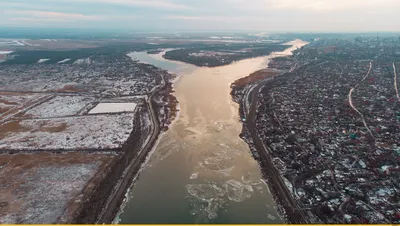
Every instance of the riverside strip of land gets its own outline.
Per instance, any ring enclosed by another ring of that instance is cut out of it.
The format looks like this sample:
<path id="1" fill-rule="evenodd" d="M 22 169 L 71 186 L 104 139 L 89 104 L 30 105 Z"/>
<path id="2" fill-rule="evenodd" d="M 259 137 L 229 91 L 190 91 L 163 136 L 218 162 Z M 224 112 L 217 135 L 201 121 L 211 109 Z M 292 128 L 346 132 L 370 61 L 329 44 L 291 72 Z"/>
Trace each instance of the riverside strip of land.
<path id="1" fill-rule="evenodd" d="M 176 76 L 148 65 L 136 63 L 128 55 L 114 55 L 110 58 L 98 54 L 87 58 L 79 59 L 66 65 L 67 60 L 53 64 L 44 64 L 40 62 L 32 64 L 5 64 L 0 67 L 0 141 L 0 180 L 2 185 L 0 189 L 0 223 L 111 223 L 124 197 L 125 192 L 156 140 L 161 130 L 167 128 L 174 116 L 176 100 L 172 95 L 171 83 Z"/>

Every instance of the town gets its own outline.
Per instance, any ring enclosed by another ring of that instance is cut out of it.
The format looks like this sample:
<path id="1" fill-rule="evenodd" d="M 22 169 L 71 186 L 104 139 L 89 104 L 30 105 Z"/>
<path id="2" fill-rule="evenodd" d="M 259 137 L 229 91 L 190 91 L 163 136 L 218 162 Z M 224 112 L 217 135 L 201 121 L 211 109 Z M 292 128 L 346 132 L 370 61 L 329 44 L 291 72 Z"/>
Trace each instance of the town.
<path id="1" fill-rule="evenodd" d="M 397 77 L 400 65 L 400 38 L 396 36 L 380 37 L 342 37 L 316 39 L 306 46 L 294 52 L 293 56 L 276 58 L 270 62 L 269 66 L 283 71 L 280 75 L 266 81 L 249 84 L 245 90 L 252 90 L 248 87 L 256 86 L 257 92 L 252 100 L 245 100 L 243 88 L 234 91 L 234 99 L 242 101 L 242 116 L 245 120 L 244 136 L 252 147 L 253 155 L 268 172 L 272 172 L 262 158 L 263 147 L 258 147 L 265 145 L 270 158 L 294 201 L 290 204 L 282 201 L 282 191 L 272 185 L 272 189 L 283 211 L 292 222 L 327 223 L 400 223 L 400 194 L 400 126 L 400 101 L 398 91 L 399 81 Z M 246 114 L 245 101 L 250 101 L 256 108 L 255 115 Z M 252 120 L 256 126 L 256 138 L 252 132 Z M 262 145 L 255 144 L 258 138 L 262 140 Z M 273 182 L 270 173 L 267 179 Z"/>

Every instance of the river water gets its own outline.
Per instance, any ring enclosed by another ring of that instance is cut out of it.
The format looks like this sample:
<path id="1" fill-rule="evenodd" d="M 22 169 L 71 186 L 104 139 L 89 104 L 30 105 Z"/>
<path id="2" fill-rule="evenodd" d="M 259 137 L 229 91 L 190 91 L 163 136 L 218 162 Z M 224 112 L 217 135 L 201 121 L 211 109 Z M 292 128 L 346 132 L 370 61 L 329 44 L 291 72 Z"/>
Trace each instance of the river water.
<path id="1" fill-rule="evenodd" d="M 179 102 L 180 108 L 179 115 L 168 131 L 163 135 L 138 179 L 128 193 L 128 200 L 124 205 L 118 217 L 120 223 L 282 223 L 274 206 L 274 202 L 266 184 L 262 181 L 261 171 L 257 162 L 253 159 L 246 143 L 239 138 L 242 126 L 238 113 L 238 105 L 231 100 L 230 91 L 230 84 L 237 79 L 247 76 L 253 72 L 266 67 L 269 61 L 276 53 L 269 56 L 243 60 L 229 65 L 214 68 L 198 67 L 180 62 L 166 60 L 162 58 L 162 54 L 148 54 L 144 52 L 134 52 L 131 56 L 143 62 L 149 63 L 180 75 L 179 79 L 175 84 L 175 94 Z M 290 43 L 293 47 L 279 54 L 289 54 L 295 49 L 305 44 L 300 39 Z"/>

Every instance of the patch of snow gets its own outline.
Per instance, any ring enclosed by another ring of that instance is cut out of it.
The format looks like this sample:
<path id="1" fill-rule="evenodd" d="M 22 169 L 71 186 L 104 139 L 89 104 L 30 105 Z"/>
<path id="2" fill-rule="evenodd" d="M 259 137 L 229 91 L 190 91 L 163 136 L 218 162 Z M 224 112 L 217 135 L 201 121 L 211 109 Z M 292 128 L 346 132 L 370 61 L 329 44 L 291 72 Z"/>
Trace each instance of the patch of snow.
<path id="1" fill-rule="evenodd" d="M 81 96 L 58 96 L 46 102 L 31 109 L 26 112 L 27 115 L 31 115 L 35 117 L 42 118 L 57 117 L 75 115 L 86 106 L 92 102 L 95 101 L 95 97 Z"/>
<path id="2" fill-rule="evenodd" d="M 21 46 L 25 46 L 26 45 L 18 40 L 13 40 L 13 42 L 17 45 Z"/>
<path id="3" fill-rule="evenodd" d="M 89 114 L 109 113 L 128 112 L 133 112 L 136 108 L 137 104 L 135 103 L 99 103 L 96 107 L 89 111 Z"/>
<path id="4" fill-rule="evenodd" d="M 90 58 L 86 58 L 84 59 L 80 59 L 76 60 L 73 64 L 91 64 L 92 60 L 91 62 Z"/>
<path id="5" fill-rule="evenodd" d="M 69 61 L 72 59 L 69 58 L 67 58 L 63 60 L 58 62 L 58 64 L 64 63 Z"/>
<path id="6" fill-rule="evenodd" d="M 32 119 L 20 121 L 20 126 L 24 129 L 18 132 L 8 133 L 2 140 L 0 144 L 0 149 L 17 150 L 33 150 L 37 149 L 50 150 L 55 150 L 62 149 L 66 150 L 99 149 L 119 148 L 125 143 L 134 127 L 133 123 L 134 113 L 124 113 L 116 115 L 93 115 L 74 117 L 47 119 Z"/>
<path id="7" fill-rule="evenodd" d="M 16 192 L 15 195 L 18 196 L 20 200 L 24 200 L 18 207 L 20 210 L 21 214 L 16 214 L 0 215 L 0 222 L 11 224 L 21 223 L 26 224 L 30 224 L 57 223 L 58 219 L 64 214 L 70 200 L 74 198 L 83 189 L 85 185 L 95 174 L 102 162 L 92 162 L 94 163 L 82 164 L 71 164 L 67 166 L 42 166 L 37 169 L 25 172 L 19 176 L 25 179 L 23 184 L 16 189 L 25 192 Z"/>
<path id="8" fill-rule="evenodd" d="M 43 63 L 50 60 L 51 59 L 41 59 L 36 63 Z"/>
<path id="9" fill-rule="evenodd" d="M 0 51 L 0 55 L 6 55 L 11 53 L 14 51 Z"/>

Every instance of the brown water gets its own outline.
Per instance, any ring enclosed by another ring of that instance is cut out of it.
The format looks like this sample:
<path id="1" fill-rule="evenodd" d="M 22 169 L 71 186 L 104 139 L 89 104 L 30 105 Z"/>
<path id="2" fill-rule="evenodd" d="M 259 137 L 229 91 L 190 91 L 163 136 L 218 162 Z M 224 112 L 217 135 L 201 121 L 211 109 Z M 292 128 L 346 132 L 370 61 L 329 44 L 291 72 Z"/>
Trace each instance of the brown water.
<path id="1" fill-rule="evenodd" d="M 279 223 L 283 222 L 278 216 L 270 193 L 266 184 L 262 181 L 259 165 L 252 157 L 247 144 L 239 138 L 242 126 L 238 114 L 238 105 L 231 100 L 230 91 L 230 84 L 237 79 L 246 76 L 255 71 L 265 67 L 274 55 L 244 60 L 225 66 L 214 68 L 198 67 L 178 62 L 169 61 L 162 58 L 161 54 L 151 55 L 143 53 L 132 53 L 137 59 L 171 71 L 180 75 L 180 79 L 175 83 L 176 96 L 180 104 L 180 111 L 179 116 L 168 131 L 163 135 L 138 179 L 128 194 L 128 199 L 119 215 L 120 223 Z M 289 54 L 297 47 L 293 47 L 279 54 Z M 298 46 L 306 44 L 298 40 L 292 44 Z"/>

